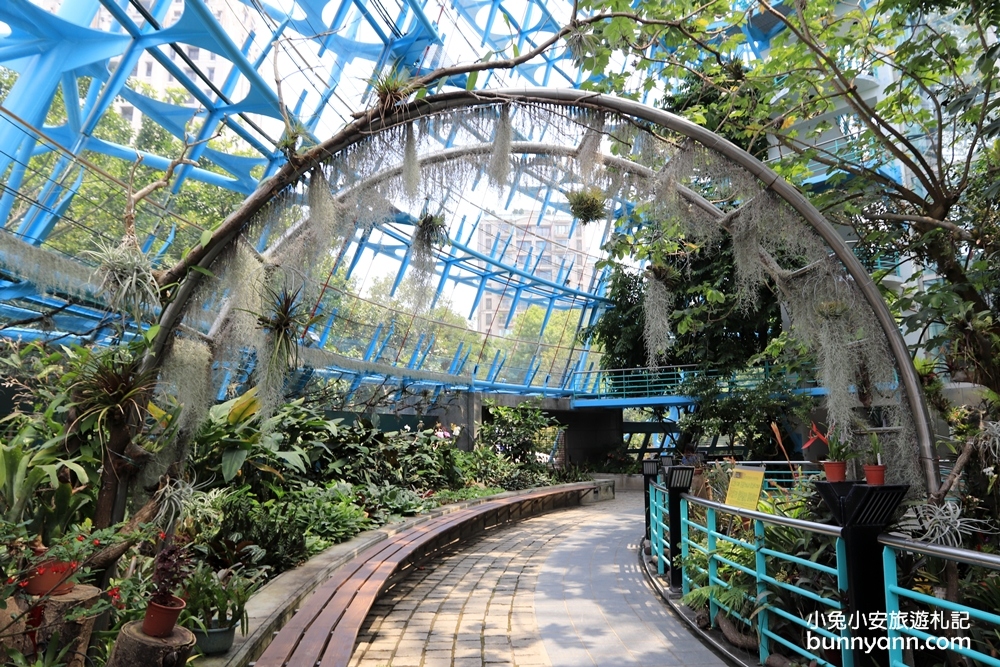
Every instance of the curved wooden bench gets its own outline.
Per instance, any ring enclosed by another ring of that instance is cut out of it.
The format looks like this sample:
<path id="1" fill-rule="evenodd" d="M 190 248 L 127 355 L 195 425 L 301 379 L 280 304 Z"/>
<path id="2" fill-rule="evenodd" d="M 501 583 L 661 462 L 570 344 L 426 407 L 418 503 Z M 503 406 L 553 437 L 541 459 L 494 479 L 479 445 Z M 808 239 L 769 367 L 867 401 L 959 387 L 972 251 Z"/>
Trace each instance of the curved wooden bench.
<path id="1" fill-rule="evenodd" d="M 520 495 L 492 500 L 433 518 L 394 535 L 370 547 L 339 569 L 308 598 L 291 619 L 278 633 L 254 665 L 261 667 L 347 667 L 353 652 L 359 631 L 376 599 L 397 578 L 422 559 L 476 533 L 550 510 L 580 503 L 582 497 L 598 486 L 585 483 L 568 487 L 544 488 Z"/>

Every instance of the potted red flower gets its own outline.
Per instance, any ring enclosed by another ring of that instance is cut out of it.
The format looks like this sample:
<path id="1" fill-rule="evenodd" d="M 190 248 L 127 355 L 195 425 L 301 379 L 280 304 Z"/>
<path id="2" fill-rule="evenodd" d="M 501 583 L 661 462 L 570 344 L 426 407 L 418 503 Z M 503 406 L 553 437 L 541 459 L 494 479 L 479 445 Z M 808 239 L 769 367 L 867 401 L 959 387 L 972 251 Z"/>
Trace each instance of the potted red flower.
<path id="1" fill-rule="evenodd" d="M 29 546 L 32 553 L 23 591 L 28 594 L 39 596 L 47 595 L 54 596 L 63 595 L 73 590 L 78 579 L 88 572 L 86 566 L 87 560 L 96 552 L 111 544 L 116 538 L 114 527 L 91 532 L 89 523 L 71 528 L 62 536 L 46 547 L 39 536 Z"/>
<path id="2" fill-rule="evenodd" d="M 142 633 L 154 637 L 166 637 L 172 634 L 176 622 L 186 602 L 175 594 L 190 572 L 190 557 L 185 548 L 174 543 L 172 539 L 167 539 L 155 559 L 152 579 L 155 590 L 148 604 L 142 626 Z"/>

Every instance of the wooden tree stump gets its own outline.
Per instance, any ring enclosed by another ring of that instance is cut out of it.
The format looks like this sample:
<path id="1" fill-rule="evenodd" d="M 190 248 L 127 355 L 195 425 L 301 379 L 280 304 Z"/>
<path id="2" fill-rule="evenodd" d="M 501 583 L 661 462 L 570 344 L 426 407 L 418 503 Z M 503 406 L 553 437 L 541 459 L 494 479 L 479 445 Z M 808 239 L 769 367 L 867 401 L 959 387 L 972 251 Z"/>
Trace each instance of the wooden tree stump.
<path id="1" fill-rule="evenodd" d="M 176 625 L 171 635 L 163 638 L 156 638 L 145 635 L 141 630 L 142 620 L 130 622 L 124 626 L 117 637 L 115 645 L 106 667 L 183 667 L 194 648 L 196 639 L 193 633 L 185 628 Z"/>
<path id="2" fill-rule="evenodd" d="M 0 663 L 8 664 L 10 659 L 6 649 L 11 648 L 23 654 L 30 654 L 32 650 L 32 643 L 28 636 L 28 629 L 26 625 L 26 613 L 28 606 L 20 596 L 12 596 L 6 599 L 6 608 L 0 610 L 0 628 L 5 628 L 0 636 Z"/>
<path id="3" fill-rule="evenodd" d="M 82 608 L 90 608 L 100 597 L 102 589 L 89 585 L 77 584 L 72 591 L 62 595 L 49 597 L 42 604 L 42 621 L 37 631 L 37 642 L 45 645 L 57 632 L 60 649 L 72 645 L 65 657 L 67 667 L 84 667 L 86 663 L 86 654 L 96 617 L 92 616 L 83 618 L 77 621 L 64 621 L 68 614 Z"/>

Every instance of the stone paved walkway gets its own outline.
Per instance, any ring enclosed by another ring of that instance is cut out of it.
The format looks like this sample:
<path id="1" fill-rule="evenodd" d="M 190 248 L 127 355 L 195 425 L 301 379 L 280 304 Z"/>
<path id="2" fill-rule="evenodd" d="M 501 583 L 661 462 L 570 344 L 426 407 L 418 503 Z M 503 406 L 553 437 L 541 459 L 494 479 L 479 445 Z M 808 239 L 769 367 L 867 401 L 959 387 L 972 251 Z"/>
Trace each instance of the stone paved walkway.
<path id="1" fill-rule="evenodd" d="M 431 561 L 414 572 L 379 601 L 363 626 L 351 665 L 358 667 L 561 667 L 597 666 L 722 667 L 722 661 L 700 643 L 652 592 L 639 569 L 636 548 L 642 532 L 642 496 L 638 493 L 619 493 L 617 500 L 546 514 L 490 533 L 448 556 Z"/>

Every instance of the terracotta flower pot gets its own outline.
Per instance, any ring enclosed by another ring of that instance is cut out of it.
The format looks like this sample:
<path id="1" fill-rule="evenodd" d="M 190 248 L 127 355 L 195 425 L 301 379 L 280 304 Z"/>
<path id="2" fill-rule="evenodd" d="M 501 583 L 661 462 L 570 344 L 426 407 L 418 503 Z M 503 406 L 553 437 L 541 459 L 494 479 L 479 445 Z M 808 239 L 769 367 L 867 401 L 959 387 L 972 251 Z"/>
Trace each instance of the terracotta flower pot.
<path id="1" fill-rule="evenodd" d="M 885 479 L 886 465 L 863 465 L 867 485 L 885 485 Z"/>
<path id="2" fill-rule="evenodd" d="M 181 599 L 175 596 L 171 596 L 171 605 L 162 605 L 150 600 L 148 604 L 142 626 L 142 632 L 148 636 L 155 637 L 166 637 L 171 635 L 177 620 L 186 603 Z"/>
<path id="3" fill-rule="evenodd" d="M 846 461 L 829 461 L 827 460 L 822 462 L 827 481 L 832 482 L 842 482 L 846 481 Z"/>
<path id="4" fill-rule="evenodd" d="M 77 568 L 66 562 L 50 560 L 41 563 L 28 574 L 27 583 L 23 590 L 28 594 L 38 596 L 44 595 L 57 596 L 66 594 L 72 591 L 76 582 L 68 581 L 74 574 Z"/>

